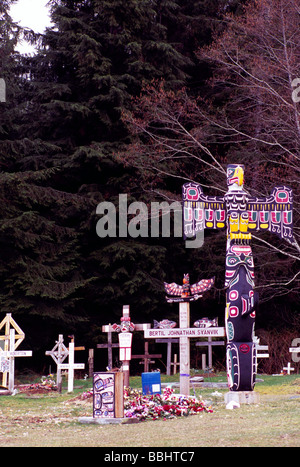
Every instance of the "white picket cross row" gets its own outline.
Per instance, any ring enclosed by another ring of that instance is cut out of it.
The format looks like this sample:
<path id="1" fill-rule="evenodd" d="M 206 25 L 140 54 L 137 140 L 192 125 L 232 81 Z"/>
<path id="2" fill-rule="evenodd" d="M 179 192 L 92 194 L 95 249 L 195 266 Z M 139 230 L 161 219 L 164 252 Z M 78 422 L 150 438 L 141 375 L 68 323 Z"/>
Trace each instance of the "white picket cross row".
<path id="1" fill-rule="evenodd" d="M 68 392 L 73 392 L 74 384 L 74 370 L 77 369 L 83 369 L 85 368 L 85 364 L 78 363 L 74 363 L 74 346 L 75 346 L 74 342 L 70 342 L 69 347 L 68 363 L 59 363 L 56 367 L 60 370 L 64 369 L 68 370 Z"/>
<path id="2" fill-rule="evenodd" d="M 10 334 L 9 351 L 1 351 L 0 353 L 0 357 L 4 358 L 9 360 L 9 383 L 8 388 L 11 393 L 14 389 L 14 377 L 15 363 L 14 361 L 15 357 L 28 357 L 32 356 L 32 351 L 20 351 L 15 350 L 15 329 L 10 329 Z"/>

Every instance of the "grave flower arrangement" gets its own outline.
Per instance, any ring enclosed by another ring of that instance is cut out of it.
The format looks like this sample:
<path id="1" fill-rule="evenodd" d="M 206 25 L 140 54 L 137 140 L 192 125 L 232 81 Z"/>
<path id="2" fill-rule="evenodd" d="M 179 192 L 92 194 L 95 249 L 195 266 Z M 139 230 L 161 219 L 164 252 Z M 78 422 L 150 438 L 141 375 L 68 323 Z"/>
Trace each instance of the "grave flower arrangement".
<path id="1" fill-rule="evenodd" d="M 51 390 L 55 391 L 57 390 L 57 386 L 52 374 L 51 374 L 47 376 L 42 376 L 41 381 L 37 383 L 18 385 L 17 388 L 19 392 L 34 392 L 53 391 Z"/>
<path id="2" fill-rule="evenodd" d="M 196 414 L 202 412 L 213 412 L 211 406 L 206 406 L 204 402 L 194 397 L 188 397 L 180 395 L 174 393 L 174 390 L 170 388 L 166 388 L 163 390 L 163 394 L 142 395 L 141 391 L 127 388 L 124 394 L 124 417 L 137 418 L 141 421 L 146 420 L 167 419 Z"/>

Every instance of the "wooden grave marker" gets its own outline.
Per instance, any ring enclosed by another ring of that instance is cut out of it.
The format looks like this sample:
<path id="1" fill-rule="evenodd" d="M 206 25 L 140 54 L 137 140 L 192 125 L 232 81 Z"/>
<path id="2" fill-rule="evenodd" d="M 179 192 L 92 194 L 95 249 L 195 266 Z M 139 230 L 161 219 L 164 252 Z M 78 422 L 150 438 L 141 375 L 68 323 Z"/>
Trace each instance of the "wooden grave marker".
<path id="1" fill-rule="evenodd" d="M 32 355 L 32 351 L 21 351 L 15 350 L 16 346 L 15 333 L 15 329 L 11 327 L 10 331 L 9 344 L 9 350 L 5 350 L 0 352 L 0 357 L 3 358 L 8 359 L 9 377 L 9 383 L 8 388 L 10 392 L 13 392 L 14 388 L 14 382 L 15 362 L 15 358 L 18 357 L 31 357 Z"/>
<path id="2" fill-rule="evenodd" d="M 291 371 L 293 371 L 296 369 L 293 367 L 291 367 L 291 363 L 289 361 L 286 367 L 283 367 L 283 370 L 286 371 L 289 376 L 291 373 Z"/>
<path id="3" fill-rule="evenodd" d="M 155 363 L 155 361 L 150 359 L 155 358 L 162 358 L 162 354 L 149 354 L 149 342 L 145 341 L 144 346 L 144 356 L 143 354 L 137 355 L 132 355 L 132 359 L 139 359 L 143 360 L 139 363 L 142 364 L 144 364 L 144 372 L 149 372 L 149 367 L 150 363 Z"/>
<path id="4" fill-rule="evenodd" d="M 257 336 L 253 336 L 253 341 L 256 345 L 256 372 L 257 374 L 258 362 L 258 358 L 269 358 L 268 347 L 268 345 L 262 345 L 260 344 L 260 340 Z"/>
<path id="5" fill-rule="evenodd" d="M 61 369 L 59 366 L 65 359 L 69 355 L 69 351 L 62 341 L 64 341 L 63 336 L 61 333 L 58 340 L 55 345 L 51 351 L 47 351 L 44 353 L 48 356 L 51 356 L 55 362 L 57 366 L 57 387 L 59 392 L 61 393 L 62 389 L 62 382 Z"/>
<path id="6" fill-rule="evenodd" d="M 225 327 L 195 328 L 190 328 L 190 302 L 179 302 L 179 328 L 151 329 L 144 330 L 145 339 L 154 338 L 179 338 L 179 350 L 180 372 L 180 393 L 186 395 L 190 395 L 190 339 L 200 337 L 221 337 L 225 336 Z"/>
<path id="7" fill-rule="evenodd" d="M 81 363 L 75 363 L 74 360 L 75 347 L 74 342 L 70 342 L 69 346 L 68 355 L 68 363 L 60 363 L 57 365 L 58 369 L 63 370 L 61 369 L 68 370 L 68 393 L 73 392 L 74 384 L 74 370 L 77 369 L 83 369 L 85 368 L 85 364 Z"/>
<path id="8" fill-rule="evenodd" d="M 107 334 L 107 344 L 97 344 L 97 348 L 107 348 L 108 352 L 108 369 L 112 369 L 113 367 L 112 349 L 114 348 L 118 348 L 119 347 L 119 343 L 113 343 L 112 340 L 112 332 L 114 332 L 114 329 L 113 329 L 111 324 L 107 325 L 102 326 L 102 332 L 106 332 Z"/>
<path id="9" fill-rule="evenodd" d="M 111 326 L 102 326 L 102 332 L 118 332 L 119 346 L 119 358 L 122 363 L 122 370 L 124 373 L 124 386 L 129 388 L 129 373 L 131 356 L 132 336 L 133 331 L 145 331 L 151 327 L 151 323 L 146 323 L 132 324 L 130 316 L 130 305 L 123 305 L 121 321 L 121 325 L 114 324 Z M 111 349 L 114 345 L 113 343 Z"/>
<path id="10" fill-rule="evenodd" d="M 93 374 L 93 418 L 104 418 L 108 419 L 113 418 L 123 418 L 124 416 L 124 375 L 122 371 L 120 372 L 107 372 L 105 373 L 97 372 Z"/>
<path id="11" fill-rule="evenodd" d="M 215 346 L 220 346 L 225 345 L 225 342 L 223 341 L 214 341 L 213 342 L 212 337 L 209 336 L 207 341 L 202 341 L 196 342 L 196 346 L 207 346 L 208 348 L 208 368 L 212 369 L 213 368 L 212 361 L 212 347 Z"/>
<path id="12" fill-rule="evenodd" d="M 173 375 L 177 374 L 177 366 L 180 366 L 180 364 L 181 363 L 177 362 L 177 354 L 174 354 L 174 361 L 170 363 L 172 364 L 169 365 L 173 366 Z"/>
<path id="13" fill-rule="evenodd" d="M 0 335 L 0 347 L 5 351 L 8 351 L 10 348 L 10 330 L 13 329 L 15 330 L 14 350 L 16 350 L 21 343 L 25 338 L 25 334 L 12 317 L 11 313 L 7 313 L 3 319 L 0 324 L 0 332 L 4 327 L 4 335 Z M 2 378 L 2 384 L 5 388 L 7 385 L 7 378 L 9 371 L 0 371 L 3 373 Z M 2 354 L 2 365 L 1 365 L 4 370 L 8 367 L 8 360 L 5 364 L 5 359 Z M 1 344 L 3 342 L 3 347 Z"/>

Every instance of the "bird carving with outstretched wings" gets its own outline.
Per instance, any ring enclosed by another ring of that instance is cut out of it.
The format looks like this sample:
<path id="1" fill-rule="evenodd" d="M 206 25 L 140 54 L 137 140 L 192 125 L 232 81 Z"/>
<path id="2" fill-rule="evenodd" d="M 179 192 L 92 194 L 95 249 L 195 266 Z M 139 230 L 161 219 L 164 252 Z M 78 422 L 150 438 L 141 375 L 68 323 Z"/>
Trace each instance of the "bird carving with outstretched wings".
<path id="1" fill-rule="evenodd" d="M 215 277 L 208 279 L 204 279 L 190 286 L 189 278 L 189 274 L 184 274 L 183 282 L 182 286 L 174 282 L 172 283 L 168 283 L 164 282 L 165 290 L 168 295 L 166 298 L 168 302 L 191 301 L 196 300 L 201 297 L 202 297 L 202 293 L 208 290 L 214 285 Z"/>

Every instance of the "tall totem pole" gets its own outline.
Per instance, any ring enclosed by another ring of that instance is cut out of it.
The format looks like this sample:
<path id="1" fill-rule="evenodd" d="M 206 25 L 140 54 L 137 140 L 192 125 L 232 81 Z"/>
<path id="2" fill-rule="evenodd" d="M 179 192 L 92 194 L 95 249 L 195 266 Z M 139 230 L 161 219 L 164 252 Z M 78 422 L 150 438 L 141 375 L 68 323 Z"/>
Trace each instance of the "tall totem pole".
<path id="1" fill-rule="evenodd" d="M 255 383 L 256 363 L 256 349 L 253 341 L 255 321 L 255 310 L 259 299 L 254 289 L 254 265 L 251 244 L 251 231 L 266 230 L 276 234 L 281 238 L 293 243 L 292 204 L 292 190 L 284 186 L 274 188 L 270 196 L 266 198 L 251 197 L 244 189 L 244 166 L 240 164 L 232 164 L 227 166 L 227 179 L 228 191 L 223 197 L 217 196 L 207 196 L 203 194 L 201 186 L 193 182 L 183 185 L 183 204 L 184 238 L 188 239 L 195 236 L 204 229 L 227 229 L 225 280 L 226 297 L 225 323 L 227 339 L 226 359 L 228 384 L 231 391 L 253 391 Z"/>

